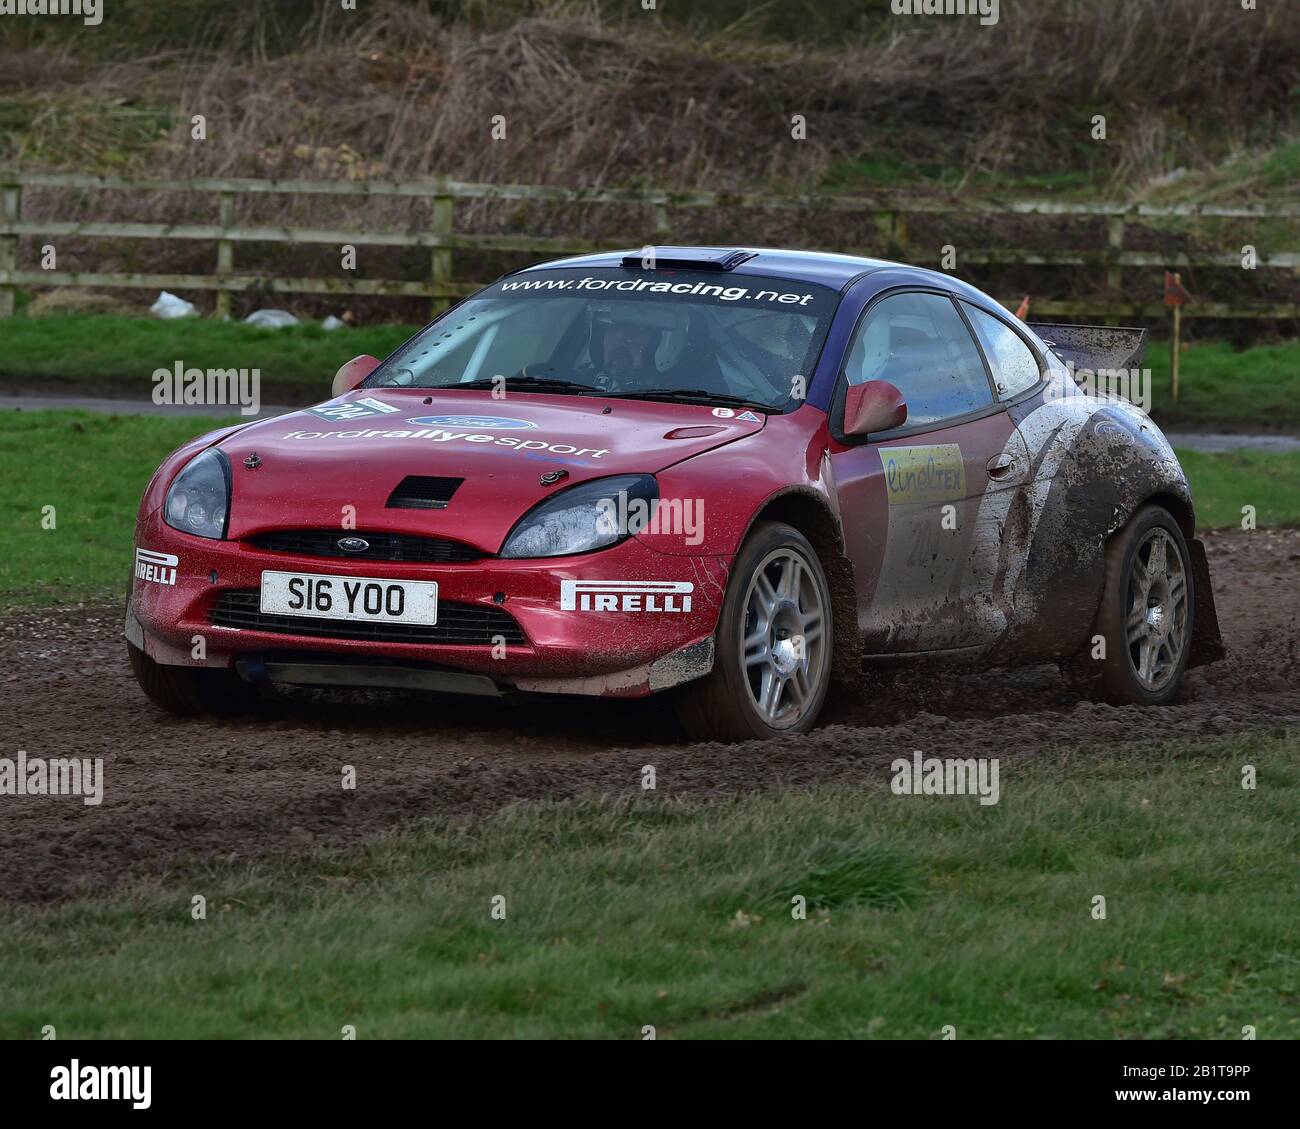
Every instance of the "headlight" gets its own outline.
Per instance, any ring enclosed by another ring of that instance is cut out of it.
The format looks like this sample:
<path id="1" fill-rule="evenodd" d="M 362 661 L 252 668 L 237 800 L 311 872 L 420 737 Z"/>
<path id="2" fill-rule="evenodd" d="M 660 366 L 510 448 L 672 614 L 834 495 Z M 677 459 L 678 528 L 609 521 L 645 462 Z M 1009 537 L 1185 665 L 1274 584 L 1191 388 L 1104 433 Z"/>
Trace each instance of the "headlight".
<path id="1" fill-rule="evenodd" d="M 224 454 L 213 447 L 191 460 L 177 476 L 168 491 L 164 508 L 164 519 L 168 525 L 183 532 L 211 539 L 224 539 L 228 522 L 228 510 L 230 494 L 230 472 L 228 460 Z"/>
<path id="2" fill-rule="evenodd" d="M 500 555 L 510 559 L 548 557 L 578 554 L 614 545 L 639 530 L 648 522 L 658 498 L 658 484 L 651 475 L 625 475 L 596 480 L 572 487 L 538 504 L 519 521 L 506 539 Z"/>

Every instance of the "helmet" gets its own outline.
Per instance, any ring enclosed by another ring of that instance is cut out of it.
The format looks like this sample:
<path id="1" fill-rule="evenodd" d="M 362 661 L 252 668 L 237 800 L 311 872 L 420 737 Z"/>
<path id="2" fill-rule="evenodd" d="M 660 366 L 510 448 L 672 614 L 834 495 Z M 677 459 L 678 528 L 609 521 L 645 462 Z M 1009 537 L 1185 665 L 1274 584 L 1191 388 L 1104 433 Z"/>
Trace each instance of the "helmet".
<path id="1" fill-rule="evenodd" d="M 591 357 L 596 364 L 604 355 L 604 344 L 607 333 L 614 329 L 640 331 L 650 335 L 647 350 L 648 364 L 661 373 L 673 364 L 685 346 L 687 338 L 688 316 L 686 311 L 668 304 L 643 300 L 637 301 L 617 301 L 601 303 L 592 307 Z"/>

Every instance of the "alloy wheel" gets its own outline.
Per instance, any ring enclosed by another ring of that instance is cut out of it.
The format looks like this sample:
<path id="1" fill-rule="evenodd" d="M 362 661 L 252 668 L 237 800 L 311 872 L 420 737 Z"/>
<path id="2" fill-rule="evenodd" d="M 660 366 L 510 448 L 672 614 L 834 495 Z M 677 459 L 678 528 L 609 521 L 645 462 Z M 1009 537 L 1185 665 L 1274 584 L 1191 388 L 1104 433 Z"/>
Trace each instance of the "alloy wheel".
<path id="1" fill-rule="evenodd" d="M 825 606 L 820 588 L 809 562 L 794 548 L 780 548 L 768 554 L 754 572 L 746 592 L 743 635 L 740 646 L 742 667 L 752 702 L 765 721 L 774 728 L 788 728 L 797 724 L 816 700 L 821 681 L 826 677 L 825 644 Z"/>
<path id="2" fill-rule="evenodd" d="M 1157 527 L 1147 533 L 1134 551 L 1127 584 L 1125 623 L 1126 645 L 1135 675 L 1144 688 L 1153 692 L 1161 691 L 1178 671 L 1188 640 L 1188 589 L 1185 565 L 1179 549 L 1168 531 Z"/>

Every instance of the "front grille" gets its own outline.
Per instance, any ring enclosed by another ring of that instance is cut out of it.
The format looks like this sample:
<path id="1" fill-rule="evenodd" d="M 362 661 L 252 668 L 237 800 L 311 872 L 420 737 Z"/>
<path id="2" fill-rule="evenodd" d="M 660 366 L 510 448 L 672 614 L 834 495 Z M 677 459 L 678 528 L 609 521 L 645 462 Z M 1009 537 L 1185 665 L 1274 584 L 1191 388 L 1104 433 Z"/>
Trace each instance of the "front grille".
<path id="1" fill-rule="evenodd" d="M 393 491 L 386 504 L 386 508 L 441 509 L 446 508 L 457 489 L 463 482 L 464 478 L 420 476 L 413 475 L 405 477 Z"/>
<path id="2" fill-rule="evenodd" d="M 482 559 L 483 554 L 469 545 L 446 539 L 391 533 L 378 533 L 334 529 L 330 530 L 281 530 L 260 534 L 250 539 L 252 544 L 267 550 L 310 556 L 339 557 L 360 560 L 379 560 L 413 563 L 458 563 Z M 349 552 L 339 548 L 339 540 L 347 538 L 360 538 L 368 543 L 368 548 L 360 552 Z"/>
<path id="3" fill-rule="evenodd" d="M 214 607 L 210 619 L 213 625 L 311 637 L 402 643 L 484 646 L 495 645 L 499 637 L 509 644 L 524 644 L 526 640 L 517 622 L 507 613 L 497 608 L 465 604 L 439 602 L 437 625 L 420 625 L 327 619 L 264 613 L 260 609 L 260 594 L 256 589 L 223 591 Z"/>

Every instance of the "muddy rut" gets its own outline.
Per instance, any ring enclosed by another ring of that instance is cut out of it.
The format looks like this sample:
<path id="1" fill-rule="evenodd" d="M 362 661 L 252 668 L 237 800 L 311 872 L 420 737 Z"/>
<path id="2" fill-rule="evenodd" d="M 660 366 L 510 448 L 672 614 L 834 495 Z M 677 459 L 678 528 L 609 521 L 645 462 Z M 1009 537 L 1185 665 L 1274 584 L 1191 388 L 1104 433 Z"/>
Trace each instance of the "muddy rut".
<path id="1" fill-rule="evenodd" d="M 1056 747 L 1121 745 L 1300 727 L 1300 531 L 1212 534 L 1206 542 L 1229 658 L 1193 672 L 1181 702 L 1162 709 L 1115 708 L 1076 699 L 1049 666 L 1016 671 L 911 671 L 868 686 L 856 700 L 835 703 L 823 727 L 805 737 L 727 747 L 684 744 L 667 704 L 539 699 L 485 703 L 472 699 L 294 691 L 251 720 L 171 720 L 144 700 L 127 669 L 118 607 L 97 606 L 0 618 L 0 680 L 7 734 L 0 756 L 103 758 L 104 802 L 89 808 L 77 797 L 0 797 L 0 899 L 38 903 L 107 887 L 135 873 L 161 873 L 198 855 L 243 858 L 358 841 L 427 815 L 479 816 L 520 800 L 639 793 L 640 767 L 655 764 L 659 795 L 719 796 L 755 789 L 883 777 L 892 758 L 920 748 L 928 755 L 1017 757 Z M 339 786 L 344 764 L 357 767 L 356 791 Z"/>

